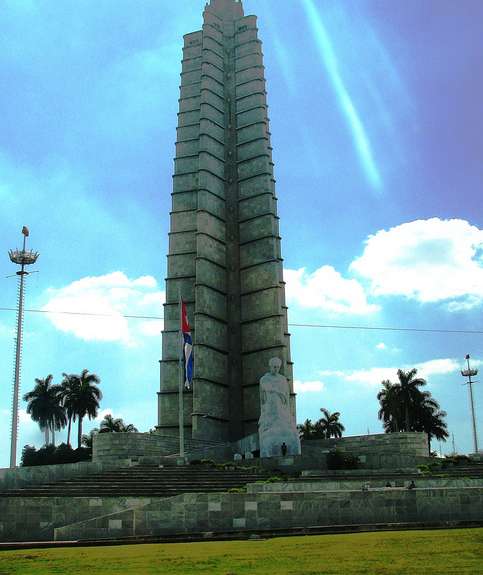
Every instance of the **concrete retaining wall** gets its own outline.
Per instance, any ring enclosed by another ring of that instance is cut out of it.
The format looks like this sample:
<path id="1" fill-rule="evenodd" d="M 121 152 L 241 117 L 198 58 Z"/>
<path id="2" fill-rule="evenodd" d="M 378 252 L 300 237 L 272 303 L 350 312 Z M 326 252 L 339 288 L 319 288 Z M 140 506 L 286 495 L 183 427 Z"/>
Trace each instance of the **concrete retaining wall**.
<path id="1" fill-rule="evenodd" d="M 375 452 L 388 453 L 386 452 L 396 451 L 401 454 L 410 455 L 428 456 L 428 444 L 426 434 L 419 432 L 402 432 L 400 433 L 385 433 L 368 435 L 350 436 L 339 438 L 303 440 L 302 444 L 306 449 L 310 449 L 314 447 L 325 449 L 334 449 L 336 448 L 357 454 L 362 454 Z"/>
<path id="2" fill-rule="evenodd" d="M 56 498 L 38 497 L 14 497 L 0 496 L 0 541 L 33 541 L 52 540 L 54 535 L 54 528 L 83 520 L 138 507 L 150 503 L 152 499 L 144 498 L 118 498 L 60 497 Z"/>
<path id="3" fill-rule="evenodd" d="M 55 539 L 60 540 L 170 534 L 188 532 L 273 529 L 278 528 L 381 523 L 456 521 L 483 521 L 483 488 L 436 489 L 432 489 L 316 492 L 306 493 L 269 493 L 237 494 L 226 493 L 208 494 L 186 494 L 148 504 L 144 507 L 102 517 L 55 529 Z"/>
<path id="4" fill-rule="evenodd" d="M 114 462 L 120 459 L 128 459 L 133 463 L 144 457 L 158 458 L 179 453 L 179 441 L 177 437 L 169 437 L 154 433 L 102 433 L 94 436 L 93 447 L 93 462 Z M 227 452 L 228 459 L 232 458 L 232 451 L 229 445 L 221 442 L 211 442 L 186 439 L 185 444 L 185 452 L 194 452 L 200 459 L 206 449 L 207 455 L 215 453 L 219 449 L 223 456 Z"/>
<path id="5" fill-rule="evenodd" d="M 387 479 L 378 479 L 372 476 L 369 481 L 358 479 L 329 479 L 320 481 L 301 481 L 266 483 L 252 483 L 247 485 L 247 493 L 285 492 L 289 493 L 298 492 L 335 491 L 347 491 L 360 490 L 363 484 L 369 483 L 370 489 L 386 489 Z M 476 477 L 446 478 L 434 478 L 422 476 L 413 480 L 418 488 L 455 488 L 476 487 L 483 488 L 483 478 Z M 400 488 L 404 488 L 408 486 L 413 479 L 402 476 L 396 479 L 390 479 L 392 487 L 387 489 Z"/>
<path id="6" fill-rule="evenodd" d="M 428 456 L 428 443 L 426 434 L 417 432 L 404 432 L 399 433 L 352 436 L 340 438 L 306 440 L 302 441 L 302 456 L 307 457 L 314 457 L 318 454 L 327 453 L 331 450 L 337 449 L 359 457 L 362 468 L 374 469 L 409 468 L 425 461 Z"/>

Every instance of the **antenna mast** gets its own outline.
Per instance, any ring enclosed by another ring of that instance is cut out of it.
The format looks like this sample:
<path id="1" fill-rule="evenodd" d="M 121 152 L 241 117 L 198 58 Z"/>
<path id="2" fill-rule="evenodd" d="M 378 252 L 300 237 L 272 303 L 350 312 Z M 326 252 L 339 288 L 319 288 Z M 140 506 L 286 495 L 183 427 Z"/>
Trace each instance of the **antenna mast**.
<path id="1" fill-rule="evenodd" d="M 29 229 L 25 226 L 22 228 L 23 240 L 23 246 L 22 250 L 9 250 L 9 257 L 12 263 L 20 266 L 20 270 L 15 273 L 18 277 L 18 295 L 17 318 L 17 330 L 15 342 L 15 363 L 12 414 L 11 437 L 10 468 L 16 468 L 17 450 L 18 420 L 18 416 L 20 385 L 21 359 L 22 349 L 22 335 L 24 308 L 24 300 L 25 278 L 29 273 L 25 268 L 27 266 L 35 263 L 40 253 L 30 250 L 26 251 L 26 239 L 29 235 Z"/>
<path id="2" fill-rule="evenodd" d="M 473 394 L 472 385 L 476 382 L 471 379 L 478 374 L 478 369 L 470 369 L 470 356 L 468 353 L 465 358 L 467 362 L 467 369 L 461 371 L 462 376 L 468 378 L 467 384 L 469 387 L 470 405 L 472 420 L 473 437 L 474 449 L 475 454 L 478 454 L 478 442 L 477 435 L 476 420 L 474 406 Z"/>

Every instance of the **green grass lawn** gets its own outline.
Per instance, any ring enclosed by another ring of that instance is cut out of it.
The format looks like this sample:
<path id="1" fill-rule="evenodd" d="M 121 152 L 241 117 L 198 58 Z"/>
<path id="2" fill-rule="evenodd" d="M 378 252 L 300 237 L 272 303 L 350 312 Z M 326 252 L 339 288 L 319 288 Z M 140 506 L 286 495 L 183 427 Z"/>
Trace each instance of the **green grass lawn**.
<path id="1" fill-rule="evenodd" d="M 29 575 L 54 574 L 71 575 L 144 574 L 185 575 L 195 574 L 220 575 L 316 575 L 385 574 L 416 575 L 483 574 L 483 529 L 456 529 L 448 530 L 368 533 L 280 538 L 263 541 L 250 541 L 162 544 L 7 551 L 0 552 L 0 575 L 13 574 Z"/>

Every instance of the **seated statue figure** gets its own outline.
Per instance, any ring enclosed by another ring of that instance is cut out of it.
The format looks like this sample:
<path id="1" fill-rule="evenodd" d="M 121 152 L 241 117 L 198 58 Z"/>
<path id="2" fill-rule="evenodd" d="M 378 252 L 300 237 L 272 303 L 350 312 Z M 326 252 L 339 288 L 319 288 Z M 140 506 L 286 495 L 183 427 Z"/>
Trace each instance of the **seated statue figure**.
<path id="1" fill-rule="evenodd" d="M 261 412 L 258 424 L 260 444 L 260 457 L 272 457 L 284 455 L 299 455 L 301 450 L 299 436 L 294 419 L 291 412 L 289 384 L 285 376 L 279 373 L 282 361 L 276 357 L 269 360 L 269 371 L 260 380 L 260 402 Z"/>

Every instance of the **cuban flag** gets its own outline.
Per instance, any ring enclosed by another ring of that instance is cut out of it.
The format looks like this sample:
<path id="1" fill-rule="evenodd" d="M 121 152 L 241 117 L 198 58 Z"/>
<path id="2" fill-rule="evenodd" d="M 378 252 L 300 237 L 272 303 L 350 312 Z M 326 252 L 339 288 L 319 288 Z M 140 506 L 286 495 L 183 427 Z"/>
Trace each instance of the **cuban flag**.
<path id="1" fill-rule="evenodd" d="M 188 321 L 186 304 L 181 299 L 181 329 L 183 341 L 183 351 L 182 349 L 184 368 L 184 384 L 185 390 L 189 391 L 192 389 L 193 373 L 193 361 L 192 342 L 192 338 L 189 323 Z"/>

